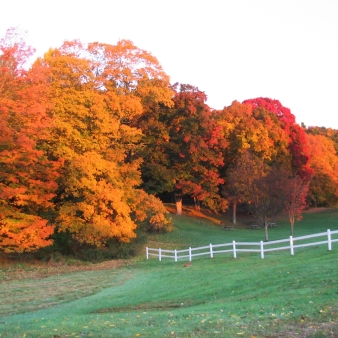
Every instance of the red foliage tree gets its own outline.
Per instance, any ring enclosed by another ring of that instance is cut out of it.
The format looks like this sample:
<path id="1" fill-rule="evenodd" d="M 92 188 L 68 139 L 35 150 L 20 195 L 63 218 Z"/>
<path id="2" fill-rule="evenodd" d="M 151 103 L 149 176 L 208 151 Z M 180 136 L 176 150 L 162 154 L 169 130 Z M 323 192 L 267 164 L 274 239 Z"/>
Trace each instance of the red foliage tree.
<path id="1" fill-rule="evenodd" d="M 291 113 L 290 109 L 285 107 L 277 100 L 266 98 L 257 98 L 253 99 L 245 100 L 243 103 L 252 105 L 253 109 L 259 108 L 263 108 L 275 114 L 282 123 L 283 128 L 289 136 L 289 150 L 292 157 L 292 166 L 294 175 L 299 175 L 303 178 L 310 180 L 313 172 L 309 165 L 309 150 L 307 146 L 305 132 L 295 121 L 295 116 Z"/>
<path id="2" fill-rule="evenodd" d="M 175 194 L 177 213 L 181 213 L 183 195 L 190 195 L 194 200 L 197 209 L 201 203 L 215 210 L 226 208 L 226 201 L 219 195 L 219 186 L 224 182 L 219 173 L 219 168 L 223 166 L 223 150 L 227 145 L 221 134 L 221 127 L 217 125 L 211 110 L 205 102 L 206 98 L 205 93 L 190 85 L 174 85 L 175 93 L 173 98 L 174 106 L 170 107 L 164 105 L 149 107 L 136 123 L 145 135 L 145 144 L 147 145 L 142 154 L 144 161 L 142 168 L 142 172 L 145 187 L 154 193 L 169 192 Z"/>
<path id="3" fill-rule="evenodd" d="M 176 188 L 182 191 L 183 194 L 187 194 L 194 198 L 197 207 L 198 209 L 200 201 L 212 209 L 224 209 L 226 205 L 225 201 L 219 196 L 219 186 L 225 182 L 220 176 L 218 169 L 224 165 L 224 161 L 222 152 L 226 145 L 221 136 L 221 128 L 215 123 L 211 109 L 205 103 L 207 98 L 205 93 L 190 85 L 181 85 L 179 90 L 173 99 L 175 104 L 175 117 L 173 121 L 171 133 L 170 137 L 177 147 L 178 152 L 175 157 L 174 164 L 177 174 L 177 179 Z"/>
<path id="4" fill-rule="evenodd" d="M 34 77 L 28 72 L 23 67 L 27 58 L 31 56 L 33 50 L 27 46 L 17 30 L 9 29 L 5 38 L 0 41 L 0 163 L 2 174 L 0 182 L 0 210 L 2 219 L 0 227 L 0 250 L 7 252 L 16 251 L 20 252 L 34 250 L 51 244 L 49 237 L 53 231 L 53 226 L 47 225 L 48 221 L 40 216 L 52 205 L 51 199 L 55 196 L 58 162 L 51 161 L 39 147 L 39 143 L 47 134 L 48 127 L 52 122 L 46 114 L 45 105 L 43 98 L 43 87 L 34 85 Z"/>
<path id="5" fill-rule="evenodd" d="M 294 177 L 289 179 L 285 183 L 284 188 L 286 192 L 286 200 L 285 209 L 289 219 L 291 230 L 291 236 L 295 235 L 294 234 L 294 226 L 295 220 L 300 220 L 302 217 L 301 213 L 306 207 L 306 198 L 308 194 L 309 188 L 309 181 L 303 179 L 299 176 Z"/>

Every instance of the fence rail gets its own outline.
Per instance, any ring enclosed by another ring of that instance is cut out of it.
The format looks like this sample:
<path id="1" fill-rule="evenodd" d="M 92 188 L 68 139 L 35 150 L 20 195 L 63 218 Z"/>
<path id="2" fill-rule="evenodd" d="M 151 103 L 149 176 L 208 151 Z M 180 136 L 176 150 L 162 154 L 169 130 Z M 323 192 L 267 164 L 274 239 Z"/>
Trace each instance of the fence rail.
<path id="1" fill-rule="evenodd" d="M 228 253 L 232 253 L 233 257 L 236 258 L 238 252 L 253 252 L 260 253 L 261 258 L 264 258 L 265 253 L 270 252 L 284 250 L 290 250 L 291 255 L 294 255 L 295 248 L 301 248 L 311 246 L 323 245 L 324 244 L 328 245 L 328 250 L 332 250 L 332 243 L 338 242 L 338 238 L 332 238 L 333 235 L 338 235 L 338 230 L 332 231 L 329 229 L 325 232 L 319 233 L 306 236 L 294 237 L 291 236 L 287 239 L 278 240 L 269 242 L 238 242 L 234 241 L 230 243 L 218 244 L 205 246 L 180 250 L 170 250 L 150 248 L 146 247 L 146 258 L 148 259 L 152 256 L 158 257 L 160 262 L 163 258 L 172 258 L 176 263 L 179 259 L 188 258 L 191 262 L 193 257 L 202 256 L 208 256 L 212 259 L 215 254 Z M 324 239 L 318 242 L 307 241 L 318 237 L 323 237 Z M 302 242 L 306 242 L 301 244 L 295 244 L 298 242 Z M 287 242 L 287 246 L 283 244 Z M 224 249 L 228 247 L 230 249 Z"/>

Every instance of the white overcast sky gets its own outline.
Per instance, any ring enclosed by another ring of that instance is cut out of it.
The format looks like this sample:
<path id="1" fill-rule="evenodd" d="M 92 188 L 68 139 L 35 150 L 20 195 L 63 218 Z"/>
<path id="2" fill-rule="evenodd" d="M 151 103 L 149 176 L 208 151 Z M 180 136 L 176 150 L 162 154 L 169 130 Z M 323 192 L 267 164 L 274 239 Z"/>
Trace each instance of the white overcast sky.
<path id="1" fill-rule="evenodd" d="M 277 99 L 295 115 L 298 123 L 304 122 L 306 126 L 323 126 L 338 129 L 338 106 L 335 102 L 338 98 L 338 0 L 94 0 L 7 0 L 1 2 L 0 36 L 4 35 L 8 27 L 17 26 L 28 31 L 27 41 L 38 50 L 35 56 L 41 56 L 51 47 L 58 47 L 66 40 L 79 39 L 84 42 L 102 42 L 114 44 L 120 39 L 131 39 L 136 46 L 152 53 L 159 61 L 173 83 L 178 82 L 194 85 L 207 94 L 209 104 L 212 108 L 221 109 L 236 100 L 241 102 L 246 99 L 261 97 Z"/>

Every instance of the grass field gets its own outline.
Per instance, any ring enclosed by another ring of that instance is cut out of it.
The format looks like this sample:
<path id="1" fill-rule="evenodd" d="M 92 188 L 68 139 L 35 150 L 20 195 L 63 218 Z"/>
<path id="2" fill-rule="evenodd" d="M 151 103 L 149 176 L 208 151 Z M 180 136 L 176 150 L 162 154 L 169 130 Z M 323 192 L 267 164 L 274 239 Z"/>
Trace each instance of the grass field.
<path id="1" fill-rule="evenodd" d="M 171 258 L 160 262 L 154 258 L 146 261 L 144 254 L 129 261 L 114 261 L 97 264 L 63 261 L 34 264 L 25 262 L 10 264 L 3 263 L 0 270 L 1 289 L 0 314 L 0 337 L 206 337 L 338 337 L 338 243 L 333 243 L 333 250 L 329 252 L 325 245 L 300 249 L 293 256 L 285 252 L 270 253 L 262 260 L 258 254 L 241 253 L 236 260 L 229 255 L 219 255 L 212 259 L 204 257 L 194 260 L 190 266 L 184 266 L 184 260 L 174 263 Z M 247 230 L 248 216 L 239 217 L 235 231 L 224 231 L 221 225 L 229 222 L 228 216 L 217 216 L 205 213 L 196 213 L 190 208 L 187 216 L 173 216 L 176 231 L 162 235 L 153 235 L 148 245 L 157 248 L 182 248 L 233 241 L 256 241 L 264 239 L 264 230 Z M 333 209 L 324 212 L 306 213 L 303 220 L 296 224 L 295 236 L 331 230 L 338 230 L 338 211 Z M 270 240 L 288 238 L 290 230 L 287 222 L 278 220 L 278 227 L 269 230 Z"/>

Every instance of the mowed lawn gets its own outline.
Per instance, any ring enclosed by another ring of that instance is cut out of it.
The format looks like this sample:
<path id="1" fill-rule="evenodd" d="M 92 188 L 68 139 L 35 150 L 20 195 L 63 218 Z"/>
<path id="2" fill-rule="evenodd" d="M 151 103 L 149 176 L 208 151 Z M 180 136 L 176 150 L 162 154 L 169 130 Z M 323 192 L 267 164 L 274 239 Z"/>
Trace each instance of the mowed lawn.
<path id="1" fill-rule="evenodd" d="M 57 269 L 49 265 L 43 266 L 23 263 L 12 266 L 4 265 L 0 271 L 1 284 L 0 319 L 0 337 L 250 337 L 338 337 L 338 243 L 333 243 L 331 252 L 325 245 L 295 250 L 294 257 L 287 251 L 267 253 L 264 260 L 256 253 L 239 253 L 235 260 L 231 254 L 219 254 L 213 258 L 203 257 L 194 259 L 190 266 L 185 266 L 186 261 L 175 262 L 171 259 L 165 259 L 160 263 L 155 257 L 147 261 L 144 254 L 131 260 L 105 265 L 76 267 L 65 264 Z M 148 246 L 167 248 L 183 248 L 237 241 L 258 241 L 264 239 L 264 230 L 251 230 L 247 228 L 248 217 L 240 217 L 234 231 L 224 231 L 222 225 L 229 222 L 229 218 L 205 214 L 192 216 L 173 216 L 175 229 L 172 233 L 152 236 Z M 324 212 L 304 214 L 304 219 L 296 224 L 295 237 L 330 230 L 338 230 L 338 211 L 333 209 Z M 288 238 L 290 230 L 286 221 L 278 221 L 278 227 L 269 230 L 270 240 Z"/>

